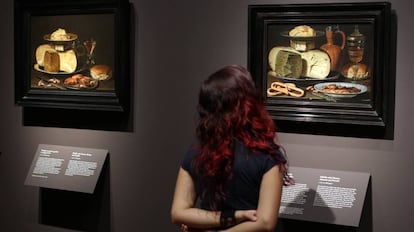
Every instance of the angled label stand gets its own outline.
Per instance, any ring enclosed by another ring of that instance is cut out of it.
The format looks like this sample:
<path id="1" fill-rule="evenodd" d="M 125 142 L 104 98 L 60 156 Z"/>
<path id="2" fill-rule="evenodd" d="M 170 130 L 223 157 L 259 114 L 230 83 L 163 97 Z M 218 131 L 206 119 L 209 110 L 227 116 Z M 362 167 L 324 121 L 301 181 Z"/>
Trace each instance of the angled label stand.
<path id="1" fill-rule="evenodd" d="M 295 185 L 283 187 L 282 201 L 279 213 L 280 218 L 322 223 L 352 227 L 358 227 L 359 225 L 370 178 L 370 174 L 366 173 L 329 170 L 294 167 L 290 167 L 290 173 L 295 179 Z"/>
<path id="2" fill-rule="evenodd" d="M 38 147 L 34 158 L 25 181 L 25 185 L 40 187 L 39 196 L 39 223 L 59 227 L 83 231 L 98 232 L 110 232 L 110 200 L 109 161 L 108 150 L 53 145 L 41 144 Z"/>
<path id="3" fill-rule="evenodd" d="M 88 193 L 93 193 L 99 177 L 108 152 L 108 150 L 86 148 L 41 144 L 38 147 L 28 174 L 25 181 L 26 185 L 65 190 Z"/>

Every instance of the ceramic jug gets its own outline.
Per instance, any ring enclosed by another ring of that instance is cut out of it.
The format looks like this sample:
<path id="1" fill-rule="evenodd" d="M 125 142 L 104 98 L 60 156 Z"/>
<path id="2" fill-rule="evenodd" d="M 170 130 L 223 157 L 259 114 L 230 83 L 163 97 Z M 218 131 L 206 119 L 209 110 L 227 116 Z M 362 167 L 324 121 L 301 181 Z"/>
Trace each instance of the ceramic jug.
<path id="1" fill-rule="evenodd" d="M 326 37 L 327 42 L 320 47 L 320 48 L 326 52 L 327 52 L 331 59 L 331 71 L 335 71 L 337 68 L 338 62 L 341 56 L 342 50 L 344 49 L 346 41 L 346 37 L 344 32 L 339 30 L 333 30 L 331 26 L 328 26 L 325 31 Z M 334 34 L 340 34 L 342 42 L 341 45 L 338 45 L 334 44 Z"/>

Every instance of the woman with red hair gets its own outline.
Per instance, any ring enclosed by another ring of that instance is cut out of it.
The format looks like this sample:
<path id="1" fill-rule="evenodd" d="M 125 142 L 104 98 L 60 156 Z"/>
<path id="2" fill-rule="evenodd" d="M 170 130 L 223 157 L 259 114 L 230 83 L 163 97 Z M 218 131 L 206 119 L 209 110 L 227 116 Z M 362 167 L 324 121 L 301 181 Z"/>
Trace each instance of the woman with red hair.
<path id="1" fill-rule="evenodd" d="M 241 231 L 245 232 L 254 231 L 273 231 L 276 226 L 282 189 L 287 170 L 287 162 L 281 148 L 275 141 L 275 125 L 265 108 L 262 94 L 256 89 L 250 74 L 244 67 L 237 65 L 232 65 L 223 68 L 212 74 L 208 79 L 204 81 L 200 89 L 198 108 L 199 118 L 196 130 L 196 141 L 189 149 L 184 157 L 179 170 L 171 211 L 172 222 L 182 226 L 182 231 Z"/>

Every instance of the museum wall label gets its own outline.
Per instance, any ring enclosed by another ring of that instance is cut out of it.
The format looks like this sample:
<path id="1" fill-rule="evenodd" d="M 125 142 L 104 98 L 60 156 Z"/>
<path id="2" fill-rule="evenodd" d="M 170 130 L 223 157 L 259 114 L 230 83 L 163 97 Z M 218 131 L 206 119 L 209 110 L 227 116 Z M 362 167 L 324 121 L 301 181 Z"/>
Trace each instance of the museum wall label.
<path id="1" fill-rule="evenodd" d="M 109 150 L 78 147 L 53 145 L 43 144 L 39 144 L 25 181 L 25 185 L 80 192 L 89 193 L 93 193 L 97 183 Z"/>
<path id="2" fill-rule="evenodd" d="M 370 177 L 370 174 L 366 173 L 341 171 L 295 167 L 290 167 L 290 174 L 295 180 L 295 184 L 290 186 L 284 186 L 282 194 L 281 205 L 279 210 L 280 218 L 299 220 L 323 223 L 356 227 L 358 227 L 360 220 Z"/>

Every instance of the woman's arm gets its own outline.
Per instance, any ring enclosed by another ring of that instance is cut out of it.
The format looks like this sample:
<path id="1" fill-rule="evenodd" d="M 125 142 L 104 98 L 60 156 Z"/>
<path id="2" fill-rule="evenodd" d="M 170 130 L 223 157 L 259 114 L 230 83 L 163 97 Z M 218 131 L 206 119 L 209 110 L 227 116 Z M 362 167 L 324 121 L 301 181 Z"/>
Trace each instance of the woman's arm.
<path id="1" fill-rule="evenodd" d="M 223 232 L 258 232 L 260 231 L 269 232 L 274 230 L 276 226 L 278 217 L 278 213 L 282 191 L 283 181 L 283 175 L 280 170 L 280 166 L 275 166 L 264 174 L 261 184 L 258 206 L 257 211 L 257 221 L 246 221 L 239 224 L 226 230 L 223 230 Z"/>
<path id="2" fill-rule="evenodd" d="M 172 205 L 171 214 L 171 218 L 173 223 L 179 225 L 184 224 L 191 228 L 213 228 L 219 226 L 220 216 L 218 212 L 204 210 L 192 207 L 195 205 L 196 195 L 194 184 L 192 179 L 188 172 L 184 169 L 180 168 L 177 179 Z"/>
<path id="3" fill-rule="evenodd" d="M 180 168 L 177 179 L 172 205 L 171 214 L 171 219 L 174 224 L 180 225 L 185 224 L 188 228 L 207 229 L 220 227 L 220 212 L 214 211 L 203 210 L 198 208 L 194 208 L 196 198 L 196 194 L 194 184 L 192 179 L 188 172 L 184 169 Z M 256 220 L 256 210 L 238 210 L 235 215 L 236 217 L 236 222 L 241 222 L 247 220 Z"/>

